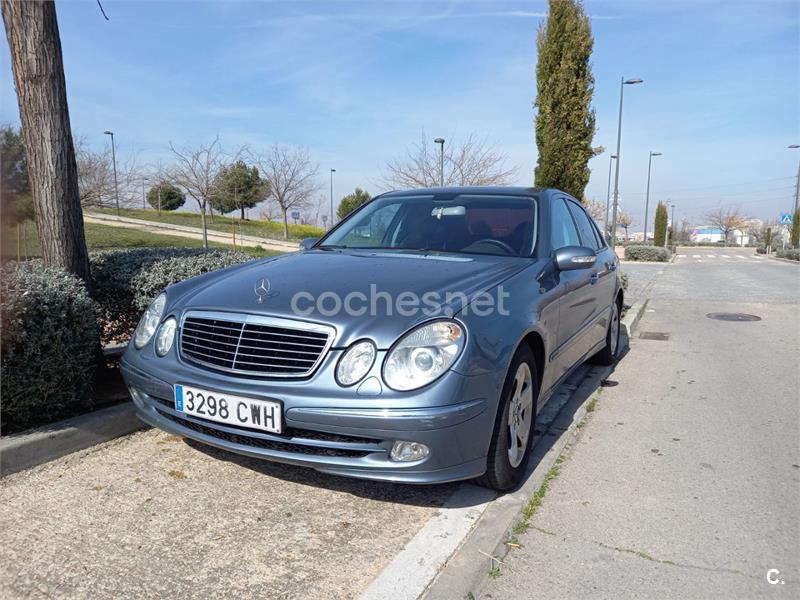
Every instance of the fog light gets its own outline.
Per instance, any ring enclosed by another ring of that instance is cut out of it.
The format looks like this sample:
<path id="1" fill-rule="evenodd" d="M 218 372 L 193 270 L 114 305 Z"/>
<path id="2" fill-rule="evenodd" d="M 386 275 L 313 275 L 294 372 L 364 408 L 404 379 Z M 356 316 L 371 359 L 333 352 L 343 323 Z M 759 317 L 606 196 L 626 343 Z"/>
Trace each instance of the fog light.
<path id="1" fill-rule="evenodd" d="M 395 441 L 391 451 L 391 460 L 399 462 L 410 462 L 420 460 L 429 456 L 429 449 L 426 445 L 419 443 L 407 441 Z"/>

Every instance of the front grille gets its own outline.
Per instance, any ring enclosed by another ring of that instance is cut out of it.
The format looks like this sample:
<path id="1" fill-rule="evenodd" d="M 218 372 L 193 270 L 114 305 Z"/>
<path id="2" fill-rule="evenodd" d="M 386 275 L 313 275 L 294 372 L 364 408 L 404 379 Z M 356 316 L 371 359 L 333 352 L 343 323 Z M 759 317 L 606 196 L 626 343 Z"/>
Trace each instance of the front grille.
<path id="1" fill-rule="evenodd" d="M 159 414 L 188 429 L 232 443 L 271 450 L 319 456 L 340 457 L 346 457 L 355 458 L 367 456 L 369 452 L 361 450 L 353 450 L 341 448 L 328 448 L 271 440 L 245 435 L 236 434 L 210 427 L 178 417 L 157 409 Z"/>
<path id="2" fill-rule="evenodd" d="M 321 326 L 305 328 L 300 324 L 285 325 L 286 321 L 244 316 L 233 317 L 188 315 L 184 320 L 180 335 L 182 356 L 187 359 L 215 369 L 250 375 L 288 377 L 301 377 L 310 374 L 319 362 L 330 341 L 331 332 Z"/>

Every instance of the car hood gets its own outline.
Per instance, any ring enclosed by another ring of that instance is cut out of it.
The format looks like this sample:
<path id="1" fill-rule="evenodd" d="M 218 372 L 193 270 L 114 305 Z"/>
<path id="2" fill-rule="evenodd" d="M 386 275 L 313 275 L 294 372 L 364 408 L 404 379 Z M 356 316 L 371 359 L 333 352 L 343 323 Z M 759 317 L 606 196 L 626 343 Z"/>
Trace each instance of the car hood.
<path id="1" fill-rule="evenodd" d="M 335 345 L 343 348 L 359 338 L 372 338 L 382 350 L 388 348 L 405 331 L 416 324 L 435 317 L 431 309 L 435 308 L 440 316 L 455 315 L 479 293 L 490 290 L 535 261 L 524 258 L 401 252 L 338 250 L 334 251 L 312 250 L 254 262 L 178 284 L 179 297 L 173 299 L 172 310 L 178 312 L 189 309 L 239 312 L 295 319 L 331 325 L 337 329 Z M 426 300 L 419 305 L 428 310 L 398 310 L 397 299 L 404 293 Z M 343 304 L 346 296 L 354 293 L 350 305 L 357 311 L 335 310 L 337 296 Z M 387 308 L 387 297 L 391 303 L 391 313 Z"/>

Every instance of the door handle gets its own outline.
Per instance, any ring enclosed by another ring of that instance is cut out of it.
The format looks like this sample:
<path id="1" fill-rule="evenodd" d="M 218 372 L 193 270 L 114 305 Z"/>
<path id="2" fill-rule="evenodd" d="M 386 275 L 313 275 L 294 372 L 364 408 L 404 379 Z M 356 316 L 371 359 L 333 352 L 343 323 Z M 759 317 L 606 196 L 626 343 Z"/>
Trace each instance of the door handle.
<path id="1" fill-rule="evenodd" d="M 590 283 L 593 285 L 597 283 L 599 279 L 599 274 L 597 273 L 593 273 L 590 279 Z"/>
<path id="2" fill-rule="evenodd" d="M 608 267 L 609 271 L 613 272 L 616 271 L 617 267 L 616 263 L 614 262 L 610 263 L 609 262 Z"/>

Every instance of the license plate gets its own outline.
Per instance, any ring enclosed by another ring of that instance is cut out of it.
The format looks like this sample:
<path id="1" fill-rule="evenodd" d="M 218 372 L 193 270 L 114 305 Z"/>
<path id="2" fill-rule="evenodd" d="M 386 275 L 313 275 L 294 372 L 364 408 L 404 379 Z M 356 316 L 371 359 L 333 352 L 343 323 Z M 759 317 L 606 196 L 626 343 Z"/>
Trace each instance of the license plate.
<path id="1" fill-rule="evenodd" d="M 175 386 L 175 409 L 180 412 L 202 418 L 222 423 L 261 430 L 276 433 L 282 433 L 282 425 L 281 404 L 273 401 L 246 398 L 223 393 L 214 392 L 179 384 Z"/>

